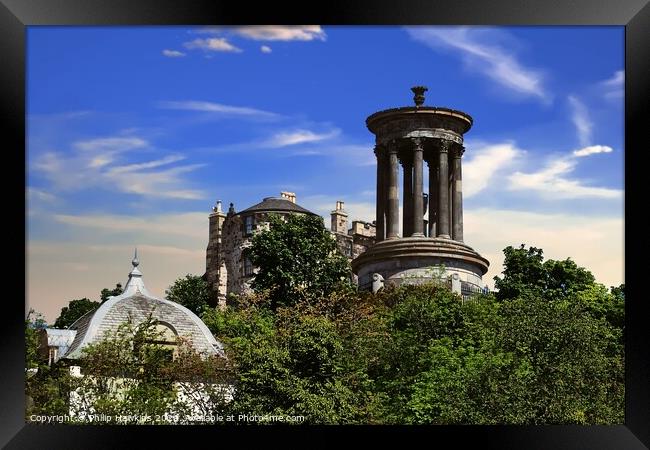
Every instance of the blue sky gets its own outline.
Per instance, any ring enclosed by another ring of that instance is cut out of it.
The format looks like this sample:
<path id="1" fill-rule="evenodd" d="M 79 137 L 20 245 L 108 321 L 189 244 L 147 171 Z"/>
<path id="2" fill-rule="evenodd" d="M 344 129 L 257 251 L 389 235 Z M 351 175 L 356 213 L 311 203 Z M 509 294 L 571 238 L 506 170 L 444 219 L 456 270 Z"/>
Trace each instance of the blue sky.
<path id="1" fill-rule="evenodd" d="M 463 162 L 466 242 L 492 261 L 487 283 L 502 269 L 502 248 L 523 243 L 544 248 L 547 258 L 570 258 L 593 271 L 598 281 L 608 285 L 623 282 L 623 131 L 624 27 L 312 27 L 28 27 L 27 92 L 28 303 L 52 321 L 71 298 L 96 297 L 101 289 L 126 280 L 133 247 L 137 244 L 147 285 L 159 296 L 179 275 L 204 272 L 208 213 L 218 198 L 240 210 L 283 190 L 296 192 L 299 204 L 327 217 L 336 200 L 343 200 L 352 219 L 374 220 L 375 171 L 372 134 L 365 128 L 365 118 L 377 110 L 412 104 L 411 85 L 428 85 L 425 105 L 462 109 L 474 118 L 474 127 L 465 135 L 467 149 Z"/>

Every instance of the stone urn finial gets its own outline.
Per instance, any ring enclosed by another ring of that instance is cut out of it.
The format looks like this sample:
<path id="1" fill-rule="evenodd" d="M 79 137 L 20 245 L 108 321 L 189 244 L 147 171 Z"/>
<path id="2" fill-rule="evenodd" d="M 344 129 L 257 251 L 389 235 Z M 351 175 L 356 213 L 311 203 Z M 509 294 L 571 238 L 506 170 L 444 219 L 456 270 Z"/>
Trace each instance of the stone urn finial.
<path id="1" fill-rule="evenodd" d="M 421 106 L 424 102 L 425 98 L 423 93 L 429 90 L 426 86 L 415 86 L 411 88 L 412 92 L 415 94 L 414 99 L 414 100 L 416 107 L 417 107 Z"/>

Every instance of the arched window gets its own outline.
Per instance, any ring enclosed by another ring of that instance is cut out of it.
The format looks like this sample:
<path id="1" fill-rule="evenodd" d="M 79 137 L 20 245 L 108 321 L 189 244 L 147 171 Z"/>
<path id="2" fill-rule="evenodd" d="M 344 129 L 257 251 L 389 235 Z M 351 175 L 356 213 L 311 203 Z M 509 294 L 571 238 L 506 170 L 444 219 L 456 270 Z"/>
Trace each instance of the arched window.
<path id="1" fill-rule="evenodd" d="M 134 349 L 136 353 L 145 358 L 153 356 L 167 360 L 172 360 L 176 358 L 178 354 L 178 344 L 177 340 L 178 336 L 175 329 L 169 324 L 163 321 L 154 320 L 153 324 L 143 324 L 136 334 L 134 342 Z"/>

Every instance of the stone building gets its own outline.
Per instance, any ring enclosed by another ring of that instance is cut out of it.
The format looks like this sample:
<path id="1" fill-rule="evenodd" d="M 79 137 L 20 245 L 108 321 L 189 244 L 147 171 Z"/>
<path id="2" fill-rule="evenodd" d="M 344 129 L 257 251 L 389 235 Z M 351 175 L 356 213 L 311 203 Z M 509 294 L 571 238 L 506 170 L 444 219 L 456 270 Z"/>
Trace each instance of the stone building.
<path id="1" fill-rule="evenodd" d="M 442 107 L 423 106 L 425 86 L 413 87 L 415 106 L 394 108 L 376 112 L 366 119 L 367 128 L 375 135 L 375 154 L 377 159 L 376 244 L 352 261 L 352 269 L 357 274 L 360 289 L 376 289 L 375 282 L 383 280 L 392 284 L 423 282 L 433 278 L 449 279 L 453 290 L 467 297 L 486 288 L 481 277 L 487 272 L 489 262 L 464 242 L 463 228 L 462 177 L 463 135 L 472 127 L 473 119 L 464 112 Z M 424 163 L 428 166 L 428 196 L 424 192 Z M 403 172 L 403 186 L 400 193 L 399 179 L 400 165 Z M 402 211 L 402 224 L 400 233 L 400 211 Z M 428 208 L 428 221 L 424 216 Z M 400 209 L 400 196 L 403 200 Z"/>
<path id="2" fill-rule="evenodd" d="M 223 213 L 221 201 L 218 201 L 209 217 L 209 237 L 206 252 L 206 270 L 204 277 L 213 292 L 213 300 L 216 305 L 224 308 L 228 294 L 237 294 L 250 292 L 250 284 L 256 271 L 250 260 L 248 253 L 253 235 L 256 231 L 267 228 L 269 213 L 284 216 L 291 214 L 316 214 L 297 204 L 295 192 L 281 192 L 280 197 L 267 197 L 257 204 L 236 213 L 233 203 L 231 203 L 227 212 Z M 352 222 L 352 226 L 348 230 L 348 213 L 344 210 L 342 201 L 337 201 L 335 209 L 331 213 L 331 225 L 330 230 L 342 254 L 351 260 L 357 257 L 374 243 L 375 224 L 356 220 Z"/>

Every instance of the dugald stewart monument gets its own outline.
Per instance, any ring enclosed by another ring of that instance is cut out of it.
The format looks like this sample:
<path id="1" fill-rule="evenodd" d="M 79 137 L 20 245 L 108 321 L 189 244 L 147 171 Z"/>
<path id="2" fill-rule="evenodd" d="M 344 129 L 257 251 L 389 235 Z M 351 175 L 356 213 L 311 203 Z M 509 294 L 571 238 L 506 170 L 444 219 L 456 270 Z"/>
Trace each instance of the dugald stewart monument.
<path id="1" fill-rule="evenodd" d="M 331 231 L 342 253 L 350 260 L 359 289 L 375 291 L 385 284 L 420 283 L 436 278 L 446 280 L 452 289 L 464 298 L 487 289 L 481 278 L 488 270 L 489 262 L 464 242 L 463 228 L 462 177 L 463 136 L 471 128 L 473 120 L 467 113 L 449 108 L 424 106 L 426 86 L 414 86 L 414 105 L 388 109 L 374 113 L 367 118 L 366 125 L 375 136 L 376 174 L 376 220 L 372 223 L 354 221 L 349 231 L 343 202 L 339 201 L 332 213 Z M 225 306 L 226 295 L 248 291 L 256 271 L 247 256 L 253 232 L 266 226 L 268 214 L 315 214 L 297 204 L 295 193 L 283 192 L 280 197 L 268 197 L 258 204 L 236 213 L 232 202 L 227 213 L 222 212 L 220 200 L 210 216 L 209 239 L 206 255 L 206 272 L 204 277 L 209 283 L 218 305 Z M 428 167 L 428 193 L 424 192 L 424 164 Z M 400 195 L 400 166 L 403 173 L 403 184 Z"/>

